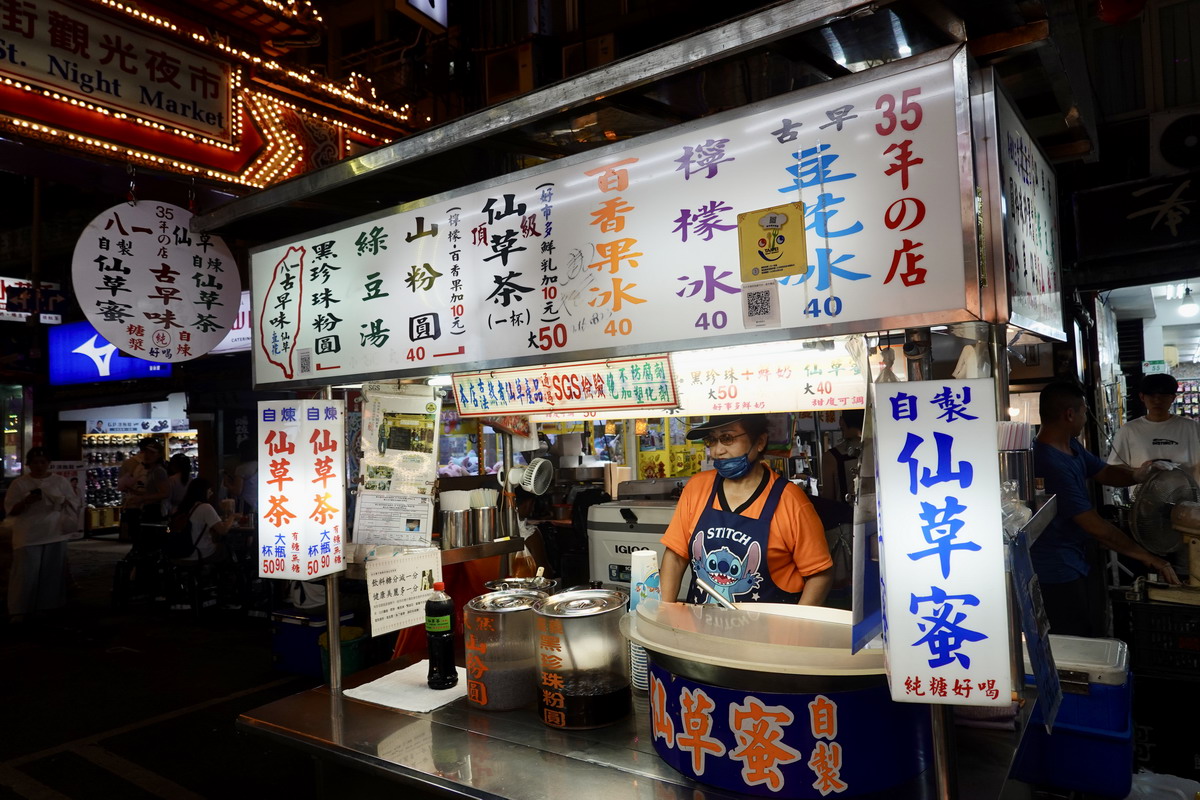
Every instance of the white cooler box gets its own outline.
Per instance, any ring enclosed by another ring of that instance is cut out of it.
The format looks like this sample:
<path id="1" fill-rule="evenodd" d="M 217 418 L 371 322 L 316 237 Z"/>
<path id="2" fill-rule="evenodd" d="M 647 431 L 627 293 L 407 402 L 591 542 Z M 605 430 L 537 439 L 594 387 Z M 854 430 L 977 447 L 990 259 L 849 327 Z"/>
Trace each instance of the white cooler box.
<path id="1" fill-rule="evenodd" d="M 658 553 L 658 562 L 661 568 L 665 547 L 658 541 L 666 529 L 675 510 L 675 501 L 651 500 L 621 500 L 593 505 L 588 509 L 589 580 L 613 586 L 629 592 L 631 555 L 634 551 L 650 549 Z M 690 579 L 690 568 L 685 571 L 681 586 L 681 593 L 688 586 Z"/>

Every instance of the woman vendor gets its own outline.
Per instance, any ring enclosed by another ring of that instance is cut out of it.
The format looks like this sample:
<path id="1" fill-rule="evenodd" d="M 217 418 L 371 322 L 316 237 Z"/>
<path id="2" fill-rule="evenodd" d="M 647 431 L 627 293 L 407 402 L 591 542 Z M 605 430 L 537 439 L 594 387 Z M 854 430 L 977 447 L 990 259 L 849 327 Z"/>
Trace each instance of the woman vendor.
<path id="1" fill-rule="evenodd" d="M 696 584 L 697 574 L 730 602 L 763 602 L 820 605 L 831 587 L 832 563 L 821 523 L 810 501 L 801 490 L 760 461 L 768 441 L 766 417 L 759 415 L 727 415 L 714 417 L 688 431 L 688 440 L 703 440 L 716 469 L 697 474 L 685 484 L 673 517 L 661 541 L 666 547 L 660 573 L 662 598 L 666 601 L 678 600 L 682 574 L 690 563 L 693 577 L 685 599 L 691 603 L 718 602 Z"/>

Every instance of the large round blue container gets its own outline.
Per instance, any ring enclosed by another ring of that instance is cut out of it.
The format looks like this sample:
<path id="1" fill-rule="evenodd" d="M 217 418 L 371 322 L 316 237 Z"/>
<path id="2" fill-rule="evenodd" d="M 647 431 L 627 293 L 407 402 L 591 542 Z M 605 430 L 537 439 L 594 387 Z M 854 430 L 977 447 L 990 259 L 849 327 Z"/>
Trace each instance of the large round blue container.
<path id="1" fill-rule="evenodd" d="M 646 648 L 649 658 L 649 700 L 653 744 L 660 757 L 681 774 L 700 782 L 743 795 L 783 798 L 888 797 L 890 790 L 905 791 L 925 783 L 921 775 L 933 764 L 930 710 L 927 705 L 892 702 L 882 669 L 882 653 L 849 656 L 848 641 L 842 654 L 837 626 L 825 621 L 782 619 L 771 615 L 665 604 L 660 607 L 641 608 L 622 625 L 627 637 Z"/>

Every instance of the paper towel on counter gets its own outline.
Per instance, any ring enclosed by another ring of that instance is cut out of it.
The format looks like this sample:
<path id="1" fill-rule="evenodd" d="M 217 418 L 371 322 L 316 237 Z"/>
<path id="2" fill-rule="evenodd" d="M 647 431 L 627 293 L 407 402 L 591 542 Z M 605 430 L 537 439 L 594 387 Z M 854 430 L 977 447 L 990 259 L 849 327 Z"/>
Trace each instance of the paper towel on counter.
<path id="1" fill-rule="evenodd" d="M 459 676 L 459 684 L 448 689 L 436 690 L 428 688 L 428 660 L 423 660 L 407 668 L 396 671 L 356 688 L 344 690 L 343 694 L 352 698 L 403 710 L 418 712 L 429 712 L 467 694 L 467 678 L 465 670 L 460 667 L 456 668 Z"/>

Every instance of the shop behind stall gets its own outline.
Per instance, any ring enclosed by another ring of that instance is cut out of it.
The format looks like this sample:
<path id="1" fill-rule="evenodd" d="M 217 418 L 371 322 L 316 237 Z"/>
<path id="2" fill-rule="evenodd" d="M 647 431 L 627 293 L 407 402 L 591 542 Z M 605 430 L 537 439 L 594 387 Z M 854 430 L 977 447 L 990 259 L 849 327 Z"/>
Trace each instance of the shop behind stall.
<path id="1" fill-rule="evenodd" d="M 783 412 L 782 470 L 803 482 L 827 443 L 830 410 L 866 404 L 869 410 L 864 464 L 880 450 L 879 473 L 863 474 L 856 490 L 856 607 L 837 639 L 848 664 L 883 661 L 869 646 L 882 620 L 869 607 L 876 525 L 901 535 L 894 452 L 905 428 L 949 437 L 938 429 L 903 425 L 895 409 L 942 389 L 979 413 L 970 461 L 979 479 L 975 494 L 990 532 L 987 564 L 975 578 L 990 588 L 989 650 L 961 680 L 980 692 L 944 691 L 945 681 L 891 677 L 889 705 L 919 711 L 920 723 L 900 723 L 920 752 L 894 768 L 847 732 L 848 775 L 891 795 L 998 797 L 1036 692 L 1024 684 L 998 526 L 1000 497 L 994 421 L 1007 415 L 1007 349 L 1031 337 L 1062 338 L 1052 173 L 987 72 L 969 86 L 966 53 L 954 45 L 685 125 L 512 174 L 378 214 L 299 233 L 252 250 L 256 387 L 309 393 L 313 398 L 259 405 L 257 430 L 261 464 L 298 443 L 297 467 L 259 497 L 263 578 L 327 578 L 331 634 L 340 620 L 338 575 L 361 562 L 367 582 L 424 573 L 521 549 L 511 513 L 501 504 L 498 540 L 446 550 L 415 547 L 446 536 L 447 479 L 485 478 L 492 458 L 502 465 L 500 489 L 545 455 L 562 471 L 595 469 L 600 449 L 624 456 L 602 464 L 606 487 L 665 502 L 702 455 L 678 439 L 687 418 L 733 412 Z M 646 781 L 656 796 L 691 796 L 700 767 L 683 776 L 651 755 L 672 748 L 663 709 L 637 698 L 635 716 L 611 728 L 585 732 L 557 730 L 530 708 L 499 716 L 473 710 L 461 699 L 432 712 L 398 712 L 343 696 L 337 648 L 331 649 L 331 685 L 251 712 L 241 722 L 343 766 L 359 767 L 437 793 L 516 797 L 554 797 L 564 785 L 625 795 Z M 448 409 L 427 379 L 450 374 L 455 430 L 468 418 L 494 418 L 449 447 L 461 475 L 437 477 L 439 428 Z M 1022 695 L 1027 701 L 1008 733 L 952 732 L 950 706 L 1007 708 Z M 753 228 L 751 251 L 808 240 L 787 268 L 739 274 L 738 233 Z M 350 445 L 358 476 L 353 518 L 335 505 L 354 481 L 321 467 L 322 454 Z M 753 370 L 772 391 L 739 397 L 740 381 L 715 365 L 723 358 L 771 365 Z M 831 355 L 871 389 L 856 397 L 815 380 Z M 560 508 L 576 506 L 580 487 L 558 485 L 545 522 L 564 522 Z M 284 485 L 321 483 L 313 503 L 286 508 Z M 590 557 L 590 578 L 621 584 L 623 565 Z M 788 768 L 788 789 L 807 797 L 813 774 L 801 763 Z M 899 647 L 905 604 L 888 596 L 892 647 Z M 362 418 L 349 421 L 344 398 L 347 386 L 361 387 Z M 749 792 L 755 782 L 734 771 L 716 785 Z M 667 606 L 637 616 L 677 631 Z M 1031 647 L 1037 673 L 1054 675 L 1041 647 Z M 701 233 L 687 222 L 699 213 L 720 218 Z M 1018 455 L 1014 491 L 1032 494 Z M 678 209 L 701 186 L 706 208 Z M 1043 703 L 1053 717 L 1053 679 L 1045 677 Z M 237 218 L 233 211 L 197 221 L 201 228 Z M 703 35 L 751 42 L 732 28 Z M 404 661 L 349 679 L 356 686 Z M 506 419 L 539 416 L 529 430 Z M 693 405 L 680 402 L 690 385 L 701 399 Z M 627 525 L 637 506 L 614 508 Z M 515 453 L 534 454 L 522 468 Z"/>

